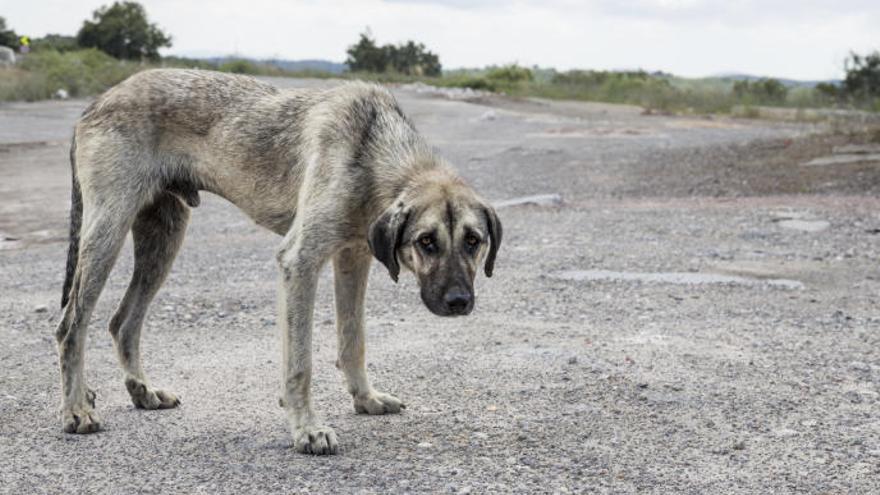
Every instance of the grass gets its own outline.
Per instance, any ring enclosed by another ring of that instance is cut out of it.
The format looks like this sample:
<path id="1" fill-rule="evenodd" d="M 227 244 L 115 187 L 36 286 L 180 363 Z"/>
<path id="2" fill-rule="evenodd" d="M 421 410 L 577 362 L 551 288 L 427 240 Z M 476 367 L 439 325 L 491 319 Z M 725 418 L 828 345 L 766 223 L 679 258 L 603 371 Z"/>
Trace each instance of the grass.
<path id="1" fill-rule="evenodd" d="M 100 92 L 142 69 L 140 64 L 118 60 L 98 50 L 88 49 L 61 53 L 53 50 L 32 53 L 23 59 L 14 69 L 0 69 L 0 101 L 20 100 L 31 101 L 51 98 L 58 90 L 63 89 L 72 97 L 92 95 Z"/>
<path id="2" fill-rule="evenodd" d="M 137 72 L 151 68 L 164 67 L 196 68 L 234 73 L 265 76 L 316 77 L 328 77 L 328 74 L 308 72 L 293 73 L 284 71 L 274 66 L 245 60 L 230 60 L 218 65 L 207 61 L 174 57 L 168 57 L 157 63 L 125 61 L 116 59 L 96 49 L 85 49 L 72 51 L 40 50 L 27 55 L 13 68 L 0 69 L 0 101 L 35 101 L 53 98 L 58 91 L 63 89 L 71 97 L 93 96 L 102 92 Z"/>
<path id="3" fill-rule="evenodd" d="M 273 65 L 241 59 L 227 60 L 219 64 L 203 60 L 169 57 L 164 58 L 158 63 L 142 63 L 117 60 L 95 49 L 70 51 L 40 50 L 27 55 L 14 69 L 0 69 L 0 101 L 21 100 L 31 101 L 51 98 L 61 88 L 74 98 L 98 94 L 138 71 L 156 67 L 186 67 L 262 76 L 360 79 L 382 83 L 402 83 L 421 82 L 442 87 L 458 87 L 504 93 L 513 96 L 603 102 L 637 105 L 651 112 L 704 114 L 715 113 L 735 113 L 742 116 L 758 115 L 756 106 L 773 106 L 787 108 L 824 108 L 836 106 L 836 102 L 812 88 L 803 87 L 791 88 L 781 93 L 767 92 L 764 82 L 743 84 L 721 78 L 689 79 L 640 71 L 617 72 L 595 71 L 578 71 L 558 72 L 551 69 L 532 69 L 511 65 L 483 69 L 447 71 L 442 77 L 422 77 L 391 73 L 356 73 L 334 74 L 316 71 L 288 72 Z M 852 104 L 847 107 L 880 112 L 880 98 L 874 100 Z"/>

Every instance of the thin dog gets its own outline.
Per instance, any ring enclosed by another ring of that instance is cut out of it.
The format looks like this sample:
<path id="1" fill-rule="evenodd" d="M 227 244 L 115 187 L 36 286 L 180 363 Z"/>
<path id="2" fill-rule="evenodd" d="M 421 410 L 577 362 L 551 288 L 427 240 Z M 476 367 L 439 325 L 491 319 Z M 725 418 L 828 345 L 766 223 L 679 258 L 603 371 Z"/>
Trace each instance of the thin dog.
<path id="1" fill-rule="evenodd" d="M 402 266 L 417 275 L 422 300 L 433 313 L 443 316 L 466 315 L 474 308 L 473 282 L 480 263 L 491 277 L 503 229 L 493 208 L 476 194 L 422 138 L 388 91 L 376 85 L 351 83 L 328 89 L 282 90 L 249 77 L 201 71 L 163 69 L 140 72 L 110 90 L 89 106 L 75 127 L 70 154 L 73 179 L 69 253 L 62 302 L 62 316 L 56 330 L 62 380 L 62 428 L 68 433 L 91 433 L 101 428 L 94 407 L 95 395 L 84 379 L 84 346 L 90 316 L 129 230 L 134 243 L 134 270 L 130 284 L 109 325 L 133 405 L 146 409 L 174 408 L 180 402 L 173 393 L 154 387 L 144 373 L 139 350 L 140 331 L 149 305 L 167 275 L 182 242 L 192 206 L 199 206 L 199 191 L 209 191 L 235 204 L 258 224 L 284 237 L 276 256 L 280 270 L 278 322 L 283 336 L 283 376 L 282 399 L 297 451 L 320 455 L 337 453 L 338 441 L 332 429 L 323 425 L 310 401 L 312 320 L 317 281 L 322 265 L 333 260 L 339 369 L 344 373 L 356 412 L 370 414 L 398 413 L 405 406 L 398 398 L 372 388 L 365 369 L 364 298 L 370 263 L 375 255 L 396 282 Z"/>

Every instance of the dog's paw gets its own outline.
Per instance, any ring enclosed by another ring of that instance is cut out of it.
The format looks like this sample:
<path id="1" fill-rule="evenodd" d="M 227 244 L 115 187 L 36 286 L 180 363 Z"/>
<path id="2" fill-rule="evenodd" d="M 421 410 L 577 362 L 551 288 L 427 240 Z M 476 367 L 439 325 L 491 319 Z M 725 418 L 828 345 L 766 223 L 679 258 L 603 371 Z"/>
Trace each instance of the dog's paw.
<path id="1" fill-rule="evenodd" d="M 295 450 L 300 453 L 316 455 L 335 455 L 338 451 L 338 444 L 336 436 L 332 428 L 318 425 L 306 425 L 295 429 L 293 432 Z"/>
<path id="2" fill-rule="evenodd" d="M 357 413 L 362 414 L 377 415 L 398 413 L 407 406 L 394 396 L 380 392 L 372 391 L 364 396 L 354 396 L 354 407 Z"/>
<path id="3" fill-rule="evenodd" d="M 91 406 L 83 404 L 78 406 L 62 409 L 62 429 L 65 433 L 82 434 L 93 433 L 100 430 L 100 420 Z M 94 395 L 92 392 L 90 402 L 94 405 Z"/>
<path id="4" fill-rule="evenodd" d="M 153 388 L 147 385 L 143 382 L 134 378 L 129 378 L 124 381 L 133 403 L 136 408 L 151 410 L 160 409 L 167 409 L 176 407 L 180 404 L 180 400 L 172 393 Z"/>

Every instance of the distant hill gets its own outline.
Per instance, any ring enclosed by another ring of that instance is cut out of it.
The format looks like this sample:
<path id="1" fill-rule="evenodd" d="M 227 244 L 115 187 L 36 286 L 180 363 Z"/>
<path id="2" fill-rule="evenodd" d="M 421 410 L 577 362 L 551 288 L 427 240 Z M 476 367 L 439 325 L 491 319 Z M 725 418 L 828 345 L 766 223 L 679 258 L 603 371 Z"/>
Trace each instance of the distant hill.
<path id="1" fill-rule="evenodd" d="M 201 59 L 219 65 L 231 60 L 245 60 L 258 63 L 273 65 L 283 70 L 292 72 L 311 71 L 316 71 L 337 74 L 344 72 L 347 68 L 346 64 L 325 60 L 314 59 L 304 60 L 264 59 L 257 59 L 246 57 L 226 56 L 220 57 L 206 57 Z"/>

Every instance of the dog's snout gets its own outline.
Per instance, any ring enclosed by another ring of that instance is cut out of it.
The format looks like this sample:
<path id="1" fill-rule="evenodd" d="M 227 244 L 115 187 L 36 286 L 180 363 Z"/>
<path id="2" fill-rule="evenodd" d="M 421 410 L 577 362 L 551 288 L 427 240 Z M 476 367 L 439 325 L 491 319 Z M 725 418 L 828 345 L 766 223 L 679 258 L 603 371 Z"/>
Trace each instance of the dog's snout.
<path id="1" fill-rule="evenodd" d="M 473 301 L 473 295 L 465 291 L 458 289 L 453 289 L 446 293 L 444 297 L 444 300 L 451 314 L 467 314 L 471 309 Z"/>

